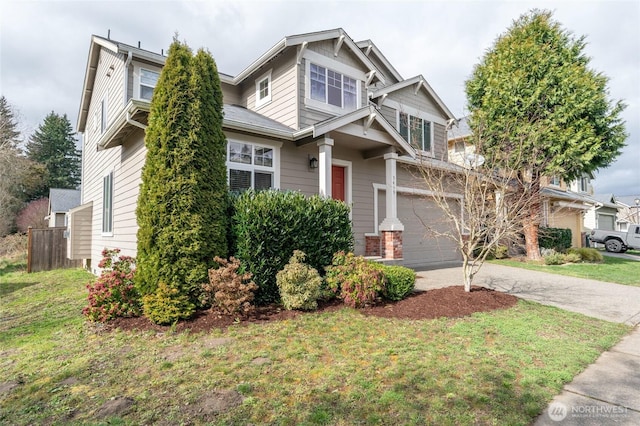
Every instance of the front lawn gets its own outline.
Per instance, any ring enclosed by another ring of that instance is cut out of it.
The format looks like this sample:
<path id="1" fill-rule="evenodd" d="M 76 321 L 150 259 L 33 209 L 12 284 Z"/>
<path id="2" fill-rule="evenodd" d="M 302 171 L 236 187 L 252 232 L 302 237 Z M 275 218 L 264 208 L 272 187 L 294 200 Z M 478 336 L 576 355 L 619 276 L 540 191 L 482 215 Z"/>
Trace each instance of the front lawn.
<path id="1" fill-rule="evenodd" d="M 551 273 L 614 283 L 635 286 L 640 286 L 640 262 L 636 261 L 613 257 L 604 255 L 604 263 L 599 264 L 593 263 L 585 263 L 558 265 L 544 265 L 516 260 L 508 259 L 490 261 L 497 264 Z"/>
<path id="2" fill-rule="evenodd" d="M 463 318 L 414 321 L 368 317 L 350 308 L 302 315 L 295 319 L 263 324 L 235 325 L 227 329 L 202 333 L 148 332 L 105 331 L 103 327 L 86 323 L 80 313 L 86 299 L 85 283 L 92 277 L 79 269 L 30 274 L 9 269 L 0 274 L 0 406 L 0 424 L 17 424 L 193 424 L 357 424 L 529 424 L 563 386 L 629 331 L 628 327 L 524 301 L 509 309 L 477 314 Z M 110 416 L 101 408 L 104 403 L 122 401 L 119 397 L 128 397 L 134 404 L 122 413 Z M 240 405 L 221 413 L 220 396 L 239 394 L 244 398 Z"/>

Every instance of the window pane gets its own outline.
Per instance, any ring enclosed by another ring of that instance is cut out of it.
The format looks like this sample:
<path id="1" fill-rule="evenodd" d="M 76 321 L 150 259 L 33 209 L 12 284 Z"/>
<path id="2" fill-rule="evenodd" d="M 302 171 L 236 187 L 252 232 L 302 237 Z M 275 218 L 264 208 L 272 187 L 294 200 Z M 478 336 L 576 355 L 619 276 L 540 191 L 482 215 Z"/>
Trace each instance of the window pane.
<path id="1" fill-rule="evenodd" d="M 345 76 L 343 76 L 343 86 L 344 108 L 353 109 L 357 108 L 357 84 L 356 80 Z"/>
<path id="2" fill-rule="evenodd" d="M 270 173 L 259 172 L 255 172 L 255 190 L 261 190 L 268 189 L 272 188 L 272 174 Z"/>
<path id="3" fill-rule="evenodd" d="M 424 120 L 423 133 L 423 142 L 422 149 L 425 151 L 430 151 L 431 149 L 431 123 L 428 121 Z"/>
<path id="4" fill-rule="evenodd" d="M 409 142 L 408 133 L 408 117 L 410 117 L 406 114 L 401 112 L 399 115 L 399 132 L 404 139 L 408 142 Z"/>
<path id="5" fill-rule="evenodd" d="M 107 233 L 112 232 L 113 218 L 112 208 L 113 198 L 113 174 L 111 173 L 103 178 L 103 203 L 102 232 Z"/>
<path id="6" fill-rule="evenodd" d="M 260 147 L 256 147 L 254 157 L 254 164 L 260 166 L 273 167 L 273 149 L 271 148 Z"/>
<path id="7" fill-rule="evenodd" d="M 159 77 L 159 73 L 143 69 L 141 69 L 140 76 L 140 83 L 147 86 L 155 87 L 157 83 Z"/>
<path id="8" fill-rule="evenodd" d="M 461 153 L 465 151 L 465 146 L 464 142 L 460 141 L 456 142 L 455 143 L 454 149 L 456 153 Z"/>
<path id="9" fill-rule="evenodd" d="M 251 145 L 247 144 L 243 144 L 234 142 L 229 142 L 229 161 L 232 162 L 246 164 L 251 164 L 251 155 L 252 149 Z"/>
<path id="10" fill-rule="evenodd" d="M 342 107 L 342 92 L 341 88 L 342 84 L 342 75 L 338 73 L 328 69 L 327 73 L 328 87 L 328 91 L 327 102 L 331 105 Z"/>
<path id="11" fill-rule="evenodd" d="M 260 82 L 259 87 L 259 98 L 260 100 L 264 99 L 269 96 L 269 89 L 268 85 L 269 81 L 268 78 Z"/>
<path id="12" fill-rule="evenodd" d="M 409 131 L 410 135 L 410 142 L 413 146 L 419 148 L 417 149 L 422 149 L 422 136 L 423 132 L 422 125 L 422 119 L 410 115 L 409 123 L 410 121 L 410 127 Z"/>
<path id="13" fill-rule="evenodd" d="M 319 101 L 326 102 L 326 69 L 311 63 L 310 68 L 311 94 L 311 98 Z"/>
<path id="14" fill-rule="evenodd" d="M 229 172 L 230 183 L 229 185 L 231 191 L 242 191 L 251 188 L 251 173 L 250 171 L 230 169 Z"/>
<path id="15" fill-rule="evenodd" d="M 141 85 L 140 88 L 140 95 L 141 99 L 151 100 L 153 94 L 154 88 L 152 87 L 145 86 Z"/>

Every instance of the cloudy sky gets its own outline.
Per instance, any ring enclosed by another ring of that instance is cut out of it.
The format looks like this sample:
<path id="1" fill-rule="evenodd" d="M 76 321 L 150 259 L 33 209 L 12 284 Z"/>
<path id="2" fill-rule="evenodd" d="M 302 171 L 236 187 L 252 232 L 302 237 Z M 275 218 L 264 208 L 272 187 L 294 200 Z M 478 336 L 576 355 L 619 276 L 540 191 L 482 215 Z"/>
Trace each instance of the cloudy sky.
<path id="1" fill-rule="evenodd" d="M 67 114 L 75 127 L 91 34 L 106 36 L 109 29 L 112 39 L 158 52 L 168 47 L 175 32 L 193 48 L 206 47 L 212 52 L 220 71 L 234 76 L 285 36 L 341 27 L 355 40 L 372 39 L 405 79 L 421 73 L 457 117 L 465 114 L 464 83 L 483 54 L 517 17 L 533 8 L 553 10 L 555 18 L 574 34 L 587 36 L 587 55 L 592 58 L 591 66 L 609 77 L 610 97 L 615 100 L 622 99 L 629 105 L 624 113 L 629 136 L 623 153 L 609 168 L 600 171 L 594 184 L 596 192 L 623 195 L 640 195 L 640 3 L 636 0 L 602 1 L 373 1 L 167 1 L 24 1 L 0 0 L 0 92 L 18 112 L 23 132 L 27 135 L 34 131 L 50 111 Z"/>

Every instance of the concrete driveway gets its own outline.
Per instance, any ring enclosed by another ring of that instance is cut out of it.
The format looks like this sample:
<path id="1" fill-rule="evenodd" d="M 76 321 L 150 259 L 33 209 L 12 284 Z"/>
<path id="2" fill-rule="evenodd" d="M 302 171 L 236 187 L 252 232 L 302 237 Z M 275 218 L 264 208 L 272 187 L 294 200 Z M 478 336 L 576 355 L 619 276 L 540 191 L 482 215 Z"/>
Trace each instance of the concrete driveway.
<path id="1" fill-rule="evenodd" d="M 640 287 L 629 286 L 579 278 L 558 275 L 487 263 L 481 269 L 474 279 L 474 284 L 509 293 L 521 298 L 610 321 L 634 325 L 640 324 Z M 419 277 L 416 282 L 416 289 L 425 290 L 453 285 L 463 285 L 462 267 L 450 268 L 417 272 Z M 637 269 L 640 276 L 640 263 Z"/>

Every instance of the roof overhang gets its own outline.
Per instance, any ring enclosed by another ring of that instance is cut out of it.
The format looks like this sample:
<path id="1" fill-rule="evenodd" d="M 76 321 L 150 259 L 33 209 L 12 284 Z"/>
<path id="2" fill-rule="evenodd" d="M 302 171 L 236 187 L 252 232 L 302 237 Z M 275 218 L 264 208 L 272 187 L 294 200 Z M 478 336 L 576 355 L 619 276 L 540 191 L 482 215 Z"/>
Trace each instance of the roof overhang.
<path id="1" fill-rule="evenodd" d="M 371 40 L 365 40 L 358 42 L 356 44 L 363 52 L 368 58 L 373 53 L 387 69 L 394 78 L 399 81 L 403 80 L 402 76 L 399 73 L 387 59 L 378 48 Z"/>
<path id="2" fill-rule="evenodd" d="M 370 98 L 375 99 L 381 98 L 381 101 L 379 107 L 384 103 L 384 99 L 391 93 L 398 91 L 413 85 L 416 94 L 421 90 L 423 90 L 435 101 L 438 106 L 445 114 L 448 120 L 456 118 L 424 78 L 421 74 L 390 86 L 384 87 L 372 93 Z"/>
<path id="3" fill-rule="evenodd" d="M 127 54 L 131 52 L 133 58 L 140 59 L 163 66 L 166 60 L 165 56 L 104 38 L 96 35 L 92 35 L 90 45 L 85 74 L 77 125 L 77 131 L 83 133 L 86 127 L 88 111 L 94 86 L 97 68 L 99 62 L 100 52 L 102 48 L 106 49 L 116 54 Z"/>
<path id="4" fill-rule="evenodd" d="M 368 58 L 351 38 L 346 33 L 341 27 L 336 29 L 290 36 L 285 37 L 263 54 L 237 75 L 232 78 L 225 79 L 226 83 L 237 85 L 279 54 L 289 47 L 300 46 L 304 46 L 309 43 L 327 40 L 336 40 L 336 53 L 343 46 L 347 46 L 369 72 L 377 70 L 372 61 Z M 374 78 L 384 83 L 384 78 L 376 72 Z"/>
<path id="5" fill-rule="evenodd" d="M 126 139 L 128 135 L 138 128 L 144 129 L 148 121 L 148 116 L 150 105 L 148 101 L 135 100 L 131 99 L 128 103 L 118 114 L 109 125 L 106 130 L 97 141 L 97 145 L 99 150 L 107 149 L 122 145 Z"/>
<path id="6" fill-rule="evenodd" d="M 390 142 L 385 145 L 397 148 L 403 153 L 406 154 L 411 158 L 417 158 L 417 152 L 379 112 L 375 107 L 369 105 L 348 113 L 322 121 L 300 131 L 295 134 L 298 145 L 303 145 L 319 137 L 335 131 L 339 133 L 341 129 L 353 136 L 355 136 L 363 139 L 367 139 L 367 134 L 375 123 L 382 128 L 385 133 L 388 134 Z M 382 150 L 372 149 L 365 152 L 364 158 L 372 158 L 381 155 L 386 148 L 382 146 Z M 358 125 L 355 131 L 353 124 L 359 124 L 360 120 L 362 126 Z M 370 139 L 372 144 L 376 144 L 376 140 Z"/>

